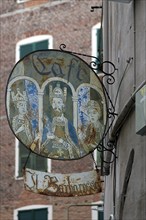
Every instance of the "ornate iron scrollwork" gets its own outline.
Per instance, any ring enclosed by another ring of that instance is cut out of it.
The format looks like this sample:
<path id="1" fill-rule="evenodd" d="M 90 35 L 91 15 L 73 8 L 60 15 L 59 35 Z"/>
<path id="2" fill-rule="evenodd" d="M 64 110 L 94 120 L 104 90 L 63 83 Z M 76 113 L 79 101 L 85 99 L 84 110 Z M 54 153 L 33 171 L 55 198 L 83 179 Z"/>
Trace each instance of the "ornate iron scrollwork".
<path id="1" fill-rule="evenodd" d="M 77 55 L 85 57 L 88 57 L 94 59 L 95 61 L 92 60 L 89 64 L 93 71 L 97 70 L 101 71 L 104 75 L 103 77 L 108 77 L 109 79 L 107 81 L 108 84 L 113 84 L 115 81 L 115 79 L 113 75 L 117 69 L 113 63 L 109 61 L 107 61 L 101 62 L 100 59 L 94 56 L 89 55 L 76 52 L 65 50 L 66 46 L 65 44 L 61 44 L 60 46 L 60 50 L 63 51 L 67 52 L 71 54 Z M 104 65 L 109 65 L 108 67 L 110 68 L 107 68 L 113 70 L 110 72 L 106 72 L 104 69 Z M 113 82 L 111 82 L 111 77 L 113 80 Z"/>
<path id="2" fill-rule="evenodd" d="M 117 141 L 114 141 L 114 143 L 110 141 L 106 141 L 106 147 L 105 144 L 105 139 L 106 139 L 110 129 L 112 126 L 116 116 L 118 115 L 115 111 L 115 107 L 112 101 L 108 92 L 107 88 L 103 85 L 104 90 L 106 98 L 107 98 L 108 105 L 107 114 L 108 121 L 108 125 L 107 125 L 101 141 L 98 145 L 96 149 L 100 152 L 101 152 L 102 162 L 107 163 L 111 163 L 115 160 L 116 156 L 115 152 L 116 144 Z M 72 51 L 66 50 L 66 46 L 65 44 L 61 44 L 60 46 L 60 50 L 63 51 L 67 52 L 74 55 L 91 58 L 92 60 L 89 64 L 91 68 L 95 73 L 97 75 L 98 75 L 97 71 L 101 71 L 99 72 L 102 73 L 102 77 L 109 86 L 113 84 L 114 84 L 115 80 L 114 74 L 117 69 L 114 64 L 110 61 L 105 61 L 101 62 L 100 59 L 94 56 L 89 55 L 76 52 Z M 109 152 L 114 156 L 112 156 L 110 161 L 106 161 L 104 158 L 104 152 Z M 112 70 L 109 72 L 108 70 L 108 73 L 105 69 Z M 109 68 L 105 68 L 105 66 L 107 67 Z"/>

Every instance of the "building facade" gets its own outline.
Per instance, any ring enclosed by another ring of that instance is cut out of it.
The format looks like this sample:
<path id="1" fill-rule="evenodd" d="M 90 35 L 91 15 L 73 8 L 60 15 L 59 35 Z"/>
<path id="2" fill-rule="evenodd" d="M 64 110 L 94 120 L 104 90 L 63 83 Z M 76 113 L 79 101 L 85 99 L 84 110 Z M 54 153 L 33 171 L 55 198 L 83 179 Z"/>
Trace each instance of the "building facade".
<path id="1" fill-rule="evenodd" d="M 112 149 L 114 146 L 114 152 L 116 157 L 112 163 L 104 163 L 105 179 L 105 188 L 104 211 L 105 219 L 134 220 L 144 220 L 146 216 L 146 174 L 145 170 L 146 164 L 146 116 L 145 112 L 146 108 L 146 1 L 140 0 L 107 0 L 103 1 L 104 27 L 104 59 L 112 62 L 115 66 L 117 70 L 114 74 L 115 82 L 111 85 L 107 85 L 108 90 L 113 103 L 114 104 L 116 116 L 109 135 L 109 143 L 108 147 Z M 105 161 L 109 162 L 113 160 L 113 155 L 110 151 L 105 156 Z M 108 72 L 112 71 L 109 67 Z"/>
<path id="2" fill-rule="evenodd" d="M 6 115 L 5 102 L 5 93 L 9 76 L 15 64 L 28 53 L 36 50 L 47 49 L 59 49 L 61 44 L 66 44 L 68 50 L 86 54 L 96 56 L 96 50 L 92 47 L 97 46 L 95 27 L 99 27 L 98 23 L 101 22 L 101 9 L 91 13 L 91 6 L 97 5 L 101 6 L 102 1 L 92 0 L 90 1 L 68 0 L 0 0 L 0 9 L 1 13 L 0 18 L 1 31 L 0 38 L 0 54 L 1 66 L 0 70 L 1 82 L 1 89 L 0 95 L 1 111 L 0 120 L 1 121 L 0 132 L 1 139 L 0 148 L 0 219 L 12 220 L 37 219 L 45 220 L 86 219 L 94 219 L 101 216 L 102 208 L 103 203 L 101 193 L 97 194 L 80 197 L 60 197 L 39 195 L 25 191 L 23 184 L 22 168 L 26 162 L 28 156 L 28 152 L 15 137 L 10 128 L 8 122 Z M 54 173 L 77 173 L 91 170 L 94 166 L 92 157 L 89 155 L 79 160 L 71 161 L 61 161 L 46 159 L 32 154 L 29 158 L 27 165 L 33 169 L 43 170 Z M 94 207 L 97 202 L 98 206 Z M 90 206 L 94 203 L 93 207 Z"/>

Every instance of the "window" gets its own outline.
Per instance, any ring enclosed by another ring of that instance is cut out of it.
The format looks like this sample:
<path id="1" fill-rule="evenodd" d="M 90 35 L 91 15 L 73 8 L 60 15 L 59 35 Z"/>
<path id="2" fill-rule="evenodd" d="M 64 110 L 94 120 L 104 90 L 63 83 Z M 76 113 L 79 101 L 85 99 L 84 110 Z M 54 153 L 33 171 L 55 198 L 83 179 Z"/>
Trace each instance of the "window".
<path id="1" fill-rule="evenodd" d="M 17 62 L 22 58 L 29 53 L 30 53 L 36 50 L 47 49 L 52 49 L 53 45 L 53 41 L 52 36 L 48 35 L 38 35 L 40 36 L 35 36 L 28 38 L 25 39 L 18 42 L 16 46 L 16 62 Z"/>
<path id="2" fill-rule="evenodd" d="M 14 210 L 14 220 L 41 220 L 39 219 L 44 220 L 52 220 L 52 206 L 36 205 L 31 205 L 33 206 L 28 206 L 24 207 Z"/>
<path id="3" fill-rule="evenodd" d="M 91 209 L 92 211 L 92 220 L 104 220 L 104 216 L 103 203 L 102 201 L 98 201 L 100 202 L 92 203 L 93 205 Z"/>
<path id="4" fill-rule="evenodd" d="M 27 166 L 25 167 L 30 168 L 35 170 L 35 169 L 40 171 L 51 172 L 51 160 L 44 157 L 42 157 L 34 153 L 31 153 L 29 157 L 28 156 L 29 154 L 29 150 L 20 142 L 16 139 L 16 160 L 15 173 L 15 177 L 17 178 L 21 178 L 23 175 L 22 170 L 26 162 L 27 161 Z M 28 159 L 28 162 L 27 159 L 27 157 Z"/>
<path id="5" fill-rule="evenodd" d="M 29 210 L 19 211 L 18 214 L 18 219 L 21 220 L 27 220 L 25 219 L 30 220 L 37 220 L 41 219 L 43 220 L 47 220 L 47 209 L 45 208 L 43 209 L 37 209 L 31 210 L 27 211 Z"/>
<path id="6" fill-rule="evenodd" d="M 15 176 L 17 179 L 22 177 L 23 175 L 22 170 L 26 162 L 27 161 L 27 165 L 26 167 L 32 169 L 47 172 L 51 172 L 51 160 L 44 157 L 42 157 L 34 153 L 31 153 L 29 157 L 28 156 L 29 154 L 29 150 L 20 142 L 16 139 L 16 156 Z M 27 157 L 28 159 L 28 162 L 27 159 Z"/>
<path id="7" fill-rule="evenodd" d="M 28 157 L 29 153 L 29 150 L 21 143 L 17 140 L 16 141 L 16 165 L 15 174 L 16 178 L 18 178 L 22 177 L 22 169 L 24 166 L 26 162 L 27 161 L 27 166 L 29 168 L 38 170 L 43 171 L 50 172 L 50 162 L 51 160 L 40 156 L 33 153 L 30 154 L 29 159 Z M 36 36 L 28 38 L 18 42 L 16 46 L 16 62 L 23 58 L 26 55 L 36 50 L 49 49 L 47 48 L 52 49 L 52 37 L 48 35 L 43 35 L 39 36 Z M 28 159 L 28 162 L 27 159 L 27 157 Z"/>
<path id="8" fill-rule="evenodd" d="M 102 34 L 101 23 L 100 23 L 96 24 L 96 25 L 92 27 L 92 56 L 97 57 L 102 63 L 103 61 L 103 47 Z M 101 167 L 101 161 L 102 153 L 100 152 L 96 149 L 94 151 L 94 159 L 96 163 L 98 168 L 100 169 Z M 94 57 L 92 61 L 96 63 L 97 65 L 98 63 L 98 62 Z M 101 71 L 97 70 L 97 73 L 100 74 L 101 74 Z M 101 81 L 102 79 L 102 74 L 101 76 Z"/>
<path id="9" fill-rule="evenodd" d="M 96 24 L 98 25 L 93 26 L 92 31 L 92 56 L 97 57 L 100 61 L 102 64 L 103 60 L 103 45 L 102 34 L 102 30 L 101 23 Z M 95 59 L 92 60 L 98 64 L 98 61 Z M 100 73 L 102 72 L 98 70 L 97 72 Z M 101 68 L 100 66 L 99 68 Z"/>

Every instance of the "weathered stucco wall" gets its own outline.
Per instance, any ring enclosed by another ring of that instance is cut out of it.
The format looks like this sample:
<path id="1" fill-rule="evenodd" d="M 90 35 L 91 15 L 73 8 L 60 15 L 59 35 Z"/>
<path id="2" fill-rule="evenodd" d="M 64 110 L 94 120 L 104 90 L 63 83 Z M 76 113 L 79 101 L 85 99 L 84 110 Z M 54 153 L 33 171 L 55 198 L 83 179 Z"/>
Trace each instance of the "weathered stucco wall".
<path id="1" fill-rule="evenodd" d="M 109 60 L 113 62 L 118 69 L 115 75 L 116 83 L 112 85 L 110 90 L 113 101 L 115 104 L 115 99 L 118 87 L 119 88 L 119 92 L 116 103 L 116 113 L 120 114 L 133 93 L 146 79 L 146 5 L 146 1 L 141 0 L 137 1 L 135 0 L 128 4 L 114 2 L 110 2 L 109 7 L 109 40 L 110 56 Z M 116 174 L 114 174 L 114 164 L 111 165 L 110 170 L 110 175 L 105 178 L 106 185 L 105 188 L 105 219 L 109 219 L 110 214 L 115 214 L 116 219 L 125 220 L 144 220 L 146 215 L 146 174 L 145 170 L 146 164 L 146 136 L 141 136 L 136 134 L 135 127 L 136 120 L 135 119 L 135 103 L 127 117 L 124 122 L 119 134 L 117 145 Z M 129 156 L 132 149 L 134 150 L 134 157 L 130 172 L 130 167 L 128 164 Z M 129 178 L 126 174 L 127 165 L 129 168 Z M 123 192 L 126 196 L 122 195 Z"/>

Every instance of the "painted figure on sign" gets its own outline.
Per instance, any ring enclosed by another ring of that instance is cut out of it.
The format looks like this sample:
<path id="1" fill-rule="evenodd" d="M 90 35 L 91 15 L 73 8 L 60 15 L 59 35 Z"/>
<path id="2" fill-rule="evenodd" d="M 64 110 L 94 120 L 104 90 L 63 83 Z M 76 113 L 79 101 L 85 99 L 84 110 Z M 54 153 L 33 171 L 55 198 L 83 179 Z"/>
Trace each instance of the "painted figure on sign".
<path id="1" fill-rule="evenodd" d="M 71 122 L 66 118 L 64 114 L 65 112 L 65 106 L 67 93 L 67 89 L 65 86 L 63 90 L 62 90 L 59 83 L 58 82 L 54 90 L 50 84 L 49 91 L 49 97 L 53 112 L 53 116 L 51 124 L 51 129 L 47 134 L 47 138 L 43 144 L 42 146 L 47 149 L 48 149 L 48 153 L 50 157 L 69 159 L 77 158 L 81 155 L 80 154 L 78 146 L 78 139 L 76 133 L 76 131 Z"/>
<path id="2" fill-rule="evenodd" d="M 86 107 L 86 113 L 88 117 L 88 121 L 87 125 L 80 129 L 79 137 L 82 144 L 82 146 L 86 152 L 87 153 L 91 151 L 93 151 L 94 147 L 95 149 L 101 139 L 103 134 L 103 130 L 104 128 L 102 116 L 102 111 L 101 107 L 97 101 L 93 100 L 89 100 Z"/>
<path id="3" fill-rule="evenodd" d="M 12 94 L 12 99 L 16 108 L 18 112 L 18 114 L 17 115 L 13 117 L 12 122 L 12 126 L 15 134 L 26 146 L 30 146 L 33 141 L 33 137 L 31 128 L 30 119 L 28 115 L 28 108 L 27 110 L 28 103 L 28 99 L 25 91 L 24 90 L 21 94 L 19 87 L 16 94 L 15 95 L 13 91 L 11 94 Z"/>

